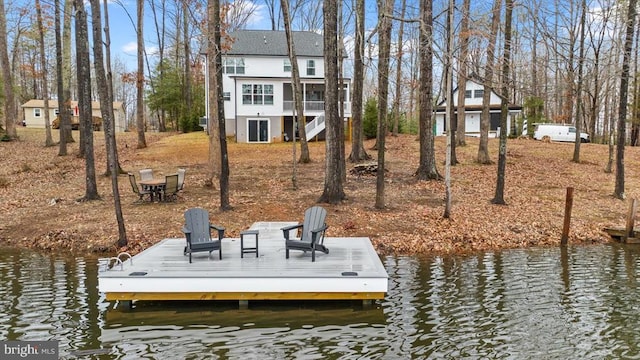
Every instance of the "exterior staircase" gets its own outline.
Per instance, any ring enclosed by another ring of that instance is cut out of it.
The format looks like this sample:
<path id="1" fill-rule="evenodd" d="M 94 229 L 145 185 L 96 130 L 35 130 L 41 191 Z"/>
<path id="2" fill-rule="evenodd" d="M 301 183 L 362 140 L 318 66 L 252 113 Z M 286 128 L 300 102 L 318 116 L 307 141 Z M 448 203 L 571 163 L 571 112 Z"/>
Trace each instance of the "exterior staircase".
<path id="1" fill-rule="evenodd" d="M 317 135 L 325 129 L 325 118 L 324 113 L 320 115 L 315 117 L 312 121 L 306 124 L 305 129 L 307 141 Z"/>

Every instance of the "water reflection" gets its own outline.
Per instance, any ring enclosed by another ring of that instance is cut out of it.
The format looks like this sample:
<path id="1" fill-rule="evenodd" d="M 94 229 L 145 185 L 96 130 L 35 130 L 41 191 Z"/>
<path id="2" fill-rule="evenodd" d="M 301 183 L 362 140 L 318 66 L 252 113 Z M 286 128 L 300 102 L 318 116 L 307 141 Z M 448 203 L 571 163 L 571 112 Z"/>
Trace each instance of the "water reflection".
<path id="1" fill-rule="evenodd" d="M 251 303 L 250 310 L 239 310 L 234 302 L 140 302 L 131 310 L 106 302 L 97 291 L 97 259 L 44 256 L 32 252 L 4 249 L 0 255 L 0 314 L 0 340 L 59 340 L 63 358 L 133 359 L 146 358 L 228 359 L 296 358 L 300 359 L 491 358 L 591 358 L 640 358 L 639 312 L 637 279 L 640 247 L 604 246 L 534 249 L 483 253 L 466 256 L 428 257 L 387 257 L 382 260 L 390 276 L 388 296 L 367 310 L 348 302 L 275 302 Z"/>

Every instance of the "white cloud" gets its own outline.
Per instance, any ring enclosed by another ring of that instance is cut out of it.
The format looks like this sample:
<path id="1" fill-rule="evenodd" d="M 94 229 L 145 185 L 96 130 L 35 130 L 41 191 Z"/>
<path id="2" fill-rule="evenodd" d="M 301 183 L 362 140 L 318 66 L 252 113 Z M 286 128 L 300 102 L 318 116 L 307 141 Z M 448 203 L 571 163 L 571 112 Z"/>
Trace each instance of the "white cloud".
<path id="1" fill-rule="evenodd" d="M 130 55 L 135 55 L 137 51 L 137 43 L 133 41 L 127 43 L 122 46 L 122 50 L 125 54 Z"/>
<path id="2" fill-rule="evenodd" d="M 131 55 L 136 56 L 137 54 L 137 42 L 133 41 L 131 41 L 122 46 L 121 51 L 127 55 Z M 157 54 L 159 49 L 155 46 L 146 46 L 145 48 L 147 56 L 152 56 Z"/>

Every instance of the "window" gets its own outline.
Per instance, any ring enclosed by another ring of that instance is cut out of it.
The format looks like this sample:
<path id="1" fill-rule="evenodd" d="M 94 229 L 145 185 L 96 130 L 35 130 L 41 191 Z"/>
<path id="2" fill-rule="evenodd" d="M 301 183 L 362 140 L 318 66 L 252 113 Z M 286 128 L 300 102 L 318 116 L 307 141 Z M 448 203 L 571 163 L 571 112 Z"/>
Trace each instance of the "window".
<path id="1" fill-rule="evenodd" d="M 42 115 L 42 109 L 38 108 L 33 108 L 34 112 L 33 113 L 34 117 L 41 117 Z"/>
<path id="2" fill-rule="evenodd" d="M 482 98 L 484 94 L 484 90 L 482 89 L 478 89 L 474 91 L 474 98 Z"/>
<path id="3" fill-rule="evenodd" d="M 283 67 L 283 71 L 287 73 L 291 72 L 291 63 L 289 59 L 285 59 L 284 62 Z"/>
<path id="4" fill-rule="evenodd" d="M 245 72 L 245 68 L 244 59 L 242 58 L 226 58 L 224 59 L 223 60 L 223 73 L 230 74 L 244 74 Z"/>
<path id="5" fill-rule="evenodd" d="M 242 103 L 249 105 L 251 104 L 256 105 L 274 105 L 274 98 L 273 85 L 269 84 L 242 84 Z"/>
<path id="6" fill-rule="evenodd" d="M 472 98 L 472 91 L 470 90 L 466 90 L 465 93 L 465 98 L 468 99 Z"/>
<path id="7" fill-rule="evenodd" d="M 315 69 L 315 61 L 313 60 L 307 60 L 307 75 L 313 76 L 316 74 Z"/>
<path id="8" fill-rule="evenodd" d="M 248 119 L 248 142 L 269 142 L 269 119 Z"/>
<path id="9" fill-rule="evenodd" d="M 223 92 L 223 100 L 226 101 L 230 101 L 230 96 L 231 98 L 230 92 Z"/>

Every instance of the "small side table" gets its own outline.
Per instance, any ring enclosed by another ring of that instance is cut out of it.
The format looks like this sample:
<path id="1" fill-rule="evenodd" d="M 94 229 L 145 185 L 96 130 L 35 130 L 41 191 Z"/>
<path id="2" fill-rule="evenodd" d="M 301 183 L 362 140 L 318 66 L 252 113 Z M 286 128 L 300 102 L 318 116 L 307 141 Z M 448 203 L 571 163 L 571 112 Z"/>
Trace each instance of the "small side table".
<path id="1" fill-rule="evenodd" d="M 245 230 L 240 233 L 241 249 L 241 258 L 243 258 L 245 253 L 255 253 L 257 258 L 259 256 L 258 249 L 258 239 L 259 231 L 257 230 Z M 253 247 L 245 247 L 244 240 L 244 236 L 247 235 L 255 235 L 255 246 Z"/>

